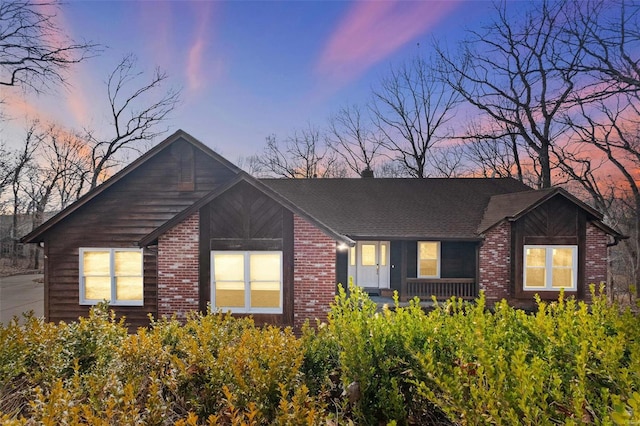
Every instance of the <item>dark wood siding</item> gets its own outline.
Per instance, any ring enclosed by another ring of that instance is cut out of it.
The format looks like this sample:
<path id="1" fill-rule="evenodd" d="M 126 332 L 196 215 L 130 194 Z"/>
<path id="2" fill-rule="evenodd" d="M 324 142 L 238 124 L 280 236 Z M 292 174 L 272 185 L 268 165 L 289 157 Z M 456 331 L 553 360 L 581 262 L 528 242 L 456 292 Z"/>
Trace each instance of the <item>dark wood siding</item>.
<path id="1" fill-rule="evenodd" d="M 348 285 L 348 250 L 336 250 L 336 285 L 341 284 L 343 288 L 347 289 Z"/>
<path id="2" fill-rule="evenodd" d="M 283 250 L 283 314 L 256 314 L 252 315 L 256 323 L 267 323 L 293 326 L 293 214 L 278 203 L 246 182 L 241 182 L 200 209 L 201 222 L 200 231 L 201 250 L 200 263 L 200 306 L 205 307 L 210 301 L 210 250 Z"/>
<path id="3" fill-rule="evenodd" d="M 476 278 L 476 249 L 477 243 L 473 242 L 441 242 L 441 278 Z"/>
<path id="4" fill-rule="evenodd" d="M 554 197 L 513 223 L 512 228 L 512 280 L 513 286 L 510 291 L 517 297 L 531 299 L 532 292 L 523 292 L 523 255 L 524 245 L 578 245 L 578 272 L 577 276 L 578 288 L 577 293 L 565 292 L 569 295 L 574 294 L 581 298 L 584 293 L 584 273 L 586 242 L 586 212 L 573 203 L 563 197 Z M 558 298 L 558 292 L 550 291 L 546 292 L 538 292 L 543 299 L 554 299 Z"/>
<path id="5" fill-rule="evenodd" d="M 179 154 L 181 149 L 194 149 L 187 142 L 179 140 L 154 156 L 60 222 L 44 236 L 47 257 L 45 261 L 48 274 L 46 294 L 47 318 L 52 321 L 71 321 L 88 312 L 89 306 L 79 306 L 79 267 L 78 248 L 83 247 L 135 247 L 140 239 L 222 183 L 226 182 L 234 176 L 233 172 L 196 148 L 193 153 L 193 165 L 195 172 L 193 189 L 183 190 L 185 177 L 179 165 L 185 163 Z M 157 261 L 154 249 L 145 249 L 144 262 L 144 307 L 114 307 L 118 315 L 125 315 L 128 323 L 134 327 L 148 324 L 147 314 L 157 314 Z"/>
<path id="6" fill-rule="evenodd" d="M 401 291 L 402 281 L 402 268 L 403 262 L 402 258 L 404 241 L 390 241 L 390 262 L 391 266 L 390 275 L 390 288 L 399 292 Z"/>

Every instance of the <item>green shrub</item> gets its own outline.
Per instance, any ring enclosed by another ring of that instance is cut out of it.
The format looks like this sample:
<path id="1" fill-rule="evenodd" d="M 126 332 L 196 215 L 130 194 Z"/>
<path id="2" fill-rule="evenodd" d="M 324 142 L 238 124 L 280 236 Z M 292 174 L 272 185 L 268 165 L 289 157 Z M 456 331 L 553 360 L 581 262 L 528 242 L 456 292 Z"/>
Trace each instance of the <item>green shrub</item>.
<path id="1" fill-rule="evenodd" d="M 603 295 L 594 293 L 590 305 L 561 297 L 553 303 L 540 302 L 536 314 L 526 314 L 501 302 L 487 310 L 483 295 L 474 304 L 452 299 L 425 313 L 416 299 L 407 306 L 378 307 L 359 289 L 352 286 L 349 294 L 340 289 L 326 324 L 305 327 L 299 340 L 287 329 L 254 326 L 253 321 L 214 313 L 191 314 L 184 325 L 174 319 L 152 321 L 151 327 L 129 334 L 123 320 L 117 320 L 105 305 L 93 308 L 88 317 L 73 323 L 50 324 L 28 315 L 23 326 L 14 321 L 0 328 L 0 423 L 9 425 L 40 424 L 255 425 L 402 424 L 584 424 L 623 425 L 640 423 L 640 329 L 637 316 L 608 303 Z"/>

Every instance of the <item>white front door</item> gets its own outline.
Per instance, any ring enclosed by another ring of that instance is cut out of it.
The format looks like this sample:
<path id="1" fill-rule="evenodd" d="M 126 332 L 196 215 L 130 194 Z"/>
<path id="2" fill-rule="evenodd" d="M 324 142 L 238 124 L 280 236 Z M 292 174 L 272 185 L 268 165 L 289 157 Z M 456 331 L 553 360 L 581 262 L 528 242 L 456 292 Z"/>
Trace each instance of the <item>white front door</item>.
<path id="1" fill-rule="evenodd" d="M 355 249 L 355 263 L 350 258 L 350 265 L 355 266 L 355 270 L 354 283 L 360 287 L 373 288 L 389 288 L 389 276 L 390 272 L 389 261 L 389 241 L 358 241 Z M 352 250 L 351 255 L 354 255 Z"/>

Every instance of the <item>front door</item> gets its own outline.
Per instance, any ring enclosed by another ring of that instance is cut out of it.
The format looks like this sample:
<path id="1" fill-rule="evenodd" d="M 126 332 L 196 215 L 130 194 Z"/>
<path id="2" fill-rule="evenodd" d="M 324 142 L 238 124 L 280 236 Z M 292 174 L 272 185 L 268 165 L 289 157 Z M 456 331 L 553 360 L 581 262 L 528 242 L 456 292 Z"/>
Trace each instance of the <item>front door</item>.
<path id="1" fill-rule="evenodd" d="M 389 288 L 389 241 L 358 241 L 356 247 L 356 264 L 354 281 L 357 286 L 369 288 Z"/>

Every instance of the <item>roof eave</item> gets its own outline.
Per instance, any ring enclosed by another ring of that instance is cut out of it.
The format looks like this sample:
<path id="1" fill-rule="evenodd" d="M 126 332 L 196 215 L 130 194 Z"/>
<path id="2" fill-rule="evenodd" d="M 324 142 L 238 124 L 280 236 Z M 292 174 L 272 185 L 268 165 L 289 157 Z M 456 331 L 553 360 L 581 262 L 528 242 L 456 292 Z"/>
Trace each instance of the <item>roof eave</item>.
<path id="1" fill-rule="evenodd" d="M 483 241 L 482 237 L 477 235 L 469 236 L 458 236 L 452 237 L 448 236 L 420 235 L 370 235 L 347 233 L 348 237 L 355 241 L 442 241 L 465 242 L 474 242 Z"/>

